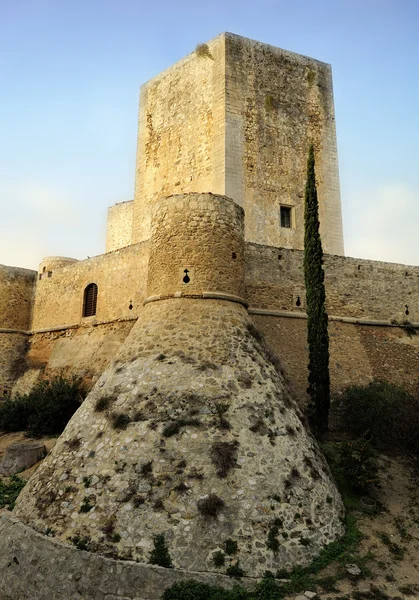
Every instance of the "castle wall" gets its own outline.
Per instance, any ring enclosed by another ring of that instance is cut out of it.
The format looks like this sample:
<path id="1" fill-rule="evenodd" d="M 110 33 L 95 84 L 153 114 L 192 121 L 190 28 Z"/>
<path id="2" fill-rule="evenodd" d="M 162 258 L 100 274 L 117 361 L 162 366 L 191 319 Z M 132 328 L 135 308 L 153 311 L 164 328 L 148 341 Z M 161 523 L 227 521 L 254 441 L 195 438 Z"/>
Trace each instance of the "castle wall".
<path id="1" fill-rule="evenodd" d="M 36 272 L 31 270 L 0 265 L 0 329 L 26 330 L 30 329 L 30 320 L 32 307 L 33 293 L 36 276 Z"/>
<path id="2" fill-rule="evenodd" d="M 15 380 L 21 372 L 21 367 L 27 348 L 27 331 L 29 331 L 36 271 L 0 265 L 0 398 L 8 395 Z"/>
<path id="3" fill-rule="evenodd" d="M 419 267 L 337 256 L 324 255 L 324 263 L 327 309 L 329 316 L 345 317 L 385 321 L 389 323 L 393 320 L 400 322 L 407 320 L 411 322 L 419 322 Z M 251 307 L 281 311 L 292 311 L 304 313 L 304 292 L 303 251 L 272 248 L 255 244 L 246 244 L 246 297 Z M 297 297 L 300 297 L 301 305 L 296 307 Z M 406 315 L 406 305 L 409 314 Z"/>
<path id="4" fill-rule="evenodd" d="M 224 193 L 224 164 L 225 142 L 224 138 L 225 88 L 224 37 L 220 36 L 208 43 L 209 54 L 194 52 L 142 86 L 140 96 L 133 231 L 133 243 L 150 238 L 151 208 L 159 198 L 181 192 L 203 192 Z"/>
<path id="5" fill-rule="evenodd" d="M 331 67 L 319 61 L 231 34 L 226 34 L 226 187 L 224 193 L 245 207 L 245 240 L 268 245 L 302 249 L 304 234 L 304 192 L 309 144 L 314 142 L 316 157 L 316 172 L 318 183 L 319 212 L 323 245 L 326 252 L 333 254 L 344 254 Z M 280 227 L 280 205 L 292 207 L 292 228 Z"/>
<path id="6" fill-rule="evenodd" d="M 21 370 L 22 374 L 15 382 L 12 389 L 12 394 L 24 394 L 29 392 L 36 381 L 40 376 L 51 376 L 60 375 L 81 377 L 86 388 L 90 389 L 116 354 L 128 335 L 135 322 L 135 319 L 124 321 L 115 321 L 94 326 L 90 325 L 33 334 L 30 338 L 30 345 Z"/>
<path id="7" fill-rule="evenodd" d="M 54 328 L 60 328 L 83 324 L 92 324 L 120 319 L 129 319 L 138 316 L 145 295 L 148 255 L 147 244 L 138 244 L 103 255 L 70 264 L 52 271 L 51 276 L 37 281 L 32 324 L 31 329 L 35 331 Z M 89 283 L 95 283 L 98 287 L 97 312 L 94 317 L 82 318 L 84 290 Z"/>
<path id="8" fill-rule="evenodd" d="M 118 203 L 108 208 L 107 220 L 106 243 L 106 253 L 128 246 L 132 243 L 133 208 L 133 201 L 127 201 Z"/>
<path id="9" fill-rule="evenodd" d="M 331 389 L 334 394 L 349 385 L 367 383 L 374 379 L 384 379 L 403 386 L 413 392 L 417 390 L 419 367 L 419 336 L 411 335 L 409 331 L 392 323 L 419 322 L 419 291 L 418 287 L 419 267 L 325 255 L 324 260 L 327 307 L 329 319 Z M 303 263 L 303 252 L 265 247 L 253 244 L 246 244 L 246 287 L 250 313 L 279 357 L 296 396 L 300 401 L 306 397 L 308 351 L 306 339 L 306 330 Z M 298 297 L 302 305 L 296 306 Z M 408 305 L 409 315 L 404 314 Z"/>

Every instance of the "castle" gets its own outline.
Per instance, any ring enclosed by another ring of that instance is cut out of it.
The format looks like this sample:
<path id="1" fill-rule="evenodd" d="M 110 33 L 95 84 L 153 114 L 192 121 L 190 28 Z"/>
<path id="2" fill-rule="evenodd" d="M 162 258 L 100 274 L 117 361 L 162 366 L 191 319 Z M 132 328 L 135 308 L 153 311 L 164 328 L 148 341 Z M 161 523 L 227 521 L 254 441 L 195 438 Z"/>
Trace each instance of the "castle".
<path id="1" fill-rule="evenodd" d="M 324 63 L 228 33 L 207 43 L 141 88 L 134 201 L 119 203 L 109 209 L 105 254 L 82 261 L 60 257 L 45 257 L 38 272 L 6 267 L 0 268 L 0 383 L 4 395 L 28 390 L 42 374 L 64 373 L 80 375 L 94 387 L 54 448 L 17 500 L 16 520 L 3 517 L 3 539 L 31 539 L 41 561 L 55 553 L 49 540 L 38 535 L 53 529 L 63 542 L 84 533 L 97 553 L 91 560 L 100 563 L 100 555 L 139 561 L 151 597 L 155 573 L 144 568 L 155 534 L 165 532 L 178 572 L 214 573 L 213 554 L 227 536 L 238 540 L 241 564 L 249 574 L 261 575 L 264 570 L 306 563 L 325 545 L 342 533 L 342 504 L 316 447 L 299 420 L 298 403 L 304 404 L 307 374 L 305 294 L 302 264 L 305 174 L 309 143 L 314 143 L 330 337 L 330 372 L 333 393 L 351 384 L 384 378 L 414 389 L 418 371 L 418 341 L 410 333 L 417 320 L 419 268 L 344 257 L 331 69 Z M 264 543 L 273 515 L 294 532 L 274 555 Z M 109 519 L 123 534 L 115 549 L 103 533 Z M 61 563 L 69 562 L 84 582 L 80 560 L 62 545 Z M 270 358 L 272 350 L 281 358 L 281 373 L 274 370 Z M 208 498 L 219 504 L 204 518 Z M 306 520 L 293 522 L 296 503 Z M 30 557 L 21 552 L 19 560 L 30 571 Z M 0 564 L 11 560 L 9 547 L 0 556 Z M 254 331 L 263 332 L 270 351 Z M 28 597 L 22 587 L 15 597 Z"/>
<path id="2" fill-rule="evenodd" d="M 37 272 L 0 266 L 0 394 L 26 390 L 43 371 L 77 373 L 94 382 L 125 339 L 145 305 L 151 210 L 157 199 L 171 194 L 209 192 L 230 197 L 245 210 L 245 283 L 244 300 L 250 313 L 284 363 L 285 370 L 298 397 L 305 394 L 306 369 L 304 290 L 302 267 L 303 227 L 303 203 L 307 149 L 310 140 L 315 143 L 321 232 L 324 250 L 328 313 L 330 317 L 332 390 L 337 391 L 346 385 L 382 377 L 410 386 L 417 376 L 417 342 L 393 324 L 418 321 L 418 268 L 344 257 L 331 69 L 324 63 L 230 34 L 221 35 L 141 87 L 134 201 L 118 203 L 109 210 L 105 254 L 82 261 L 61 257 L 46 257 Z M 203 289 L 196 279 L 205 264 L 196 265 L 192 243 L 186 265 L 193 279 L 186 285 L 180 275 L 176 293 L 223 291 L 216 281 L 212 289 Z M 28 357 L 25 373 L 21 367 L 24 356 Z"/>

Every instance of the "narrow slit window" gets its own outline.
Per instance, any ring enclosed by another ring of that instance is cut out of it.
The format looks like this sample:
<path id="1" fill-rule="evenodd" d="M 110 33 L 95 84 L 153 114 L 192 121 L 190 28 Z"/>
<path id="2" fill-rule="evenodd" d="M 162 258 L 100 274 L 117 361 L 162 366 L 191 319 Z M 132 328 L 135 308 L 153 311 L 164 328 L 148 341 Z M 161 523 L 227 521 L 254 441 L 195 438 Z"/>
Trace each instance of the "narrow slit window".
<path id="1" fill-rule="evenodd" d="M 83 317 L 88 317 L 96 315 L 97 303 L 98 288 L 95 283 L 91 283 L 85 288 L 84 292 L 83 313 Z"/>
<path id="2" fill-rule="evenodd" d="M 286 228 L 291 228 L 291 207 L 281 206 L 280 209 L 280 217 L 281 227 Z"/>

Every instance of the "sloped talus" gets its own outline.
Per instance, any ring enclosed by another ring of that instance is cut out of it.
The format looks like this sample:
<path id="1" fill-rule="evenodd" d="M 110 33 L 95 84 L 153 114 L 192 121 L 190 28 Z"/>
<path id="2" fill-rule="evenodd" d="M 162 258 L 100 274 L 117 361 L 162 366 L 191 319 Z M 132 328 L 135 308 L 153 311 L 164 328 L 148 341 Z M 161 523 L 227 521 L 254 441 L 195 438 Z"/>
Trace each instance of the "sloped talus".
<path id="1" fill-rule="evenodd" d="M 155 534 L 164 534 L 175 568 L 216 571 L 213 561 L 214 552 L 224 549 L 227 538 L 236 541 L 239 549 L 234 558 L 249 575 L 309 561 L 320 549 L 342 533 L 342 505 L 320 453 L 301 422 L 285 388 L 283 380 L 271 363 L 242 305 L 220 300 L 169 299 L 148 304 L 127 340 L 116 362 L 105 372 L 65 430 L 54 449 L 20 495 L 15 511 L 18 518 L 43 533 L 50 527 L 60 539 L 87 538 L 90 548 L 103 554 L 149 561 Z"/>

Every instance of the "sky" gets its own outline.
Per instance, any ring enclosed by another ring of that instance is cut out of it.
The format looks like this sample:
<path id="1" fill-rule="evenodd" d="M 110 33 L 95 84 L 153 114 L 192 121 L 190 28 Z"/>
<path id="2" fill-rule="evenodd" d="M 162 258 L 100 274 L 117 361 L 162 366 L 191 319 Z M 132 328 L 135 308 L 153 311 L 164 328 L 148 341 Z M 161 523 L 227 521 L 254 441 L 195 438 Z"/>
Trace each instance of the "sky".
<path id="1" fill-rule="evenodd" d="M 133 198 L 139 86 L 222 31 L 229 31 L 333 64 L 333 73 L 345 248 L 349 256 L 419 265 L 419 179 L 418 158 L 419 120 L 417 111 L 419 92 L 419 0 L 257 0 L 215 0 L 208 2 L 185 0 L 151 2 L 119 0 L 0 0 L 0 263 L 36 269 L 44 256 L 60 255 L 84 259 L 104 252 L 107 206 Z"/>

